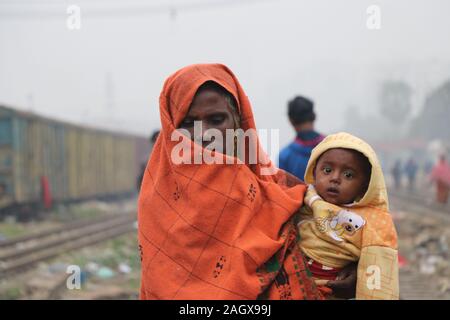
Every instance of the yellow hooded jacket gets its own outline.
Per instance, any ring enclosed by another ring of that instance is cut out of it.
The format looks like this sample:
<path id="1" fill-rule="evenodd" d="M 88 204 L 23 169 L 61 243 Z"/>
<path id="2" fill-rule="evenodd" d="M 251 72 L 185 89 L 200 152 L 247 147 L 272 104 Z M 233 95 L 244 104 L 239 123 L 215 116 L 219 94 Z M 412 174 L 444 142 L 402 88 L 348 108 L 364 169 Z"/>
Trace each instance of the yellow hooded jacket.
<path id="1" fill-rule="evenodd" d="M 301 208 L 302 217 L 307 219 L 299 223 L 300 240 L 299 245 L 307 256 L 328 267 L 341 268 L 353 261 L 358 261 L 356 299 L 398 299 L 399 295 L 397 235 L 393 221 L 388 211 L 388 199 L 382 170 L 374 150 L 364 141 L 347 133 L 340 132 L 327 137 L 313 149 L 305 174 L 305 182 L 314 186 L 314 177 L 313 173 L 318 157 L 329 149 L 340 148 L 352 149 L 360 152 L 368 158 L 372 167 L 368 190 L 362 198 L 349 205 L 339 207 L 321 200 L 313 201 L 310 208 L 306 205 L 317 198 L 314 188 L 309 189 L 305 198 L 305 206 Z"/>

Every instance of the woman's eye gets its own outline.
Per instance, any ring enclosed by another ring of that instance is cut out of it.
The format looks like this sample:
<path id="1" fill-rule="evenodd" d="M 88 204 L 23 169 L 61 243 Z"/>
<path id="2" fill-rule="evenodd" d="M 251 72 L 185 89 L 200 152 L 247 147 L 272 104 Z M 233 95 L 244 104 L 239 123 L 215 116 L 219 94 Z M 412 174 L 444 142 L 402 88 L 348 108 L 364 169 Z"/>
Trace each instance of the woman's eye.
<path id="1" fill-rule="evenodd" d="M 209 119 L 210 123 L 216 125 L 220 124 L 225 120 L 224 116 L 214 116 Z"/>
<path id="2" fill-rule="evenodd" d="M 323 167 L 323 172 L 326 174 L 332 173 L 330 172 L 332 171 L 330 167 L 325 167 L 324 169 Z"/>
<path id="3" fill-rule="evenodd" d="M 194 121 L 191 119 L 184 119 L 180 125 L 180 127 L 185 128 L 192 127 L 194 125 Z"/>

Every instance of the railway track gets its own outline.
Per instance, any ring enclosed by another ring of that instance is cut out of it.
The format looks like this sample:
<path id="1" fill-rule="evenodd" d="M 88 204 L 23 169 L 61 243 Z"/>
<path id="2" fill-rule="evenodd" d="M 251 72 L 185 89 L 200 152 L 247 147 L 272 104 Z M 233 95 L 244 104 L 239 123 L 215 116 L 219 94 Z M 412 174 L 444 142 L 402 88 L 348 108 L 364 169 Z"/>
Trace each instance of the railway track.
<path id="1" fill-rule="evenodd" d="M 431 198 L 412 193 L 398 192 L 390 192 L 389 195 L 390 202 L 398 209 L 407 211 L 413 214 L 418 215 L 416 214 L 433 216 L 434 218 L 442 220 L 443 223 L 450 224 L 450 205 L 445 205 L 437 204 L 434 200 L 434 198 Z"/>
<path id="2" fill-rule="evenodd" d="M 417 273 L 405 273 L 400 270 L 400 298 L 403 300 L 435 300 L 442 299 L 437 293 L 438 289 L 430 281 L 428 277 L 420 275 L 417 275 Z"/>
<path id="3" fill-rule="evenodd" d="M 441 205 L 434 203 L 432 198 L 425 196 L 420 196 L 416 194 L 408 194 L 400 192 L 390 192 L 389 197 L 391 205 L 391 209 L 394 213 L 404 211 L 404 219 L 408 219 L 409 223 L 416 225 L 418 230 L 425 227 L 432 225 L 436 226 L 440 231 L 434 231 L 445 233 L 445 230 L 450 230 L 450 207 L 447 205 Z M 433 275 L 426 275 L 421 273 L 417 270 L 405 268 L 400 270 L 400 295 L 403 300 L 431 300 L 444 298 L 440 295 L 438 285 Z M 399 238 L 406 235 L 401 233 L 402 226 L 400 221 L 398 227 L 400 231 Z M 416 260 L 409 263 L 417 264 Z M 439 236 L 442 234 L 437 234 L 434 236 Z"/>
<path id="4" fill-rule="evenodd" d="M 66 225 L 43 232 L 1 242 L 0 243 L 0 278 L 21 272 L 29 268 L 38 262 L 46 260 L 71 250 L 87 246 L 116 237 L 123 234 L 134 230 L 135 214 L 116 214 L 110 216 L 74 222 Z"/>

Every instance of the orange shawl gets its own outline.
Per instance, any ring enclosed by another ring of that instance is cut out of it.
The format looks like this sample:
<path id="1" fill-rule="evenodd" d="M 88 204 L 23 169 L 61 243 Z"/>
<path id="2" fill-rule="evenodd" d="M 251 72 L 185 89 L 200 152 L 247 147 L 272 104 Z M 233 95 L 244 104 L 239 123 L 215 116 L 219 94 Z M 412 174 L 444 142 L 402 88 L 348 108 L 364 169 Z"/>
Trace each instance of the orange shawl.
<path id="1" fill-rule="evenodd" d="M 223 64 L 201 64 L 184 67 L 167 79 L 160 96 L 160 113 L 162 129 L 148 162 L 139 197 L 138 213 L 139 229 L 138 236 L 142 262 L 141 299 L 317 299 L 322 297 L 314 284 L 297 245 L 297 235 L 292 215 L 301 205 L 306 187 L 298 180 L 293 182 L 293 177 L 280 170 L 275 175 L 260 175 L 261 164 L 174 164 L 171 160 L 172 149 L 180 141 L 171 141 L 171 135 L 187 113 L 197 89 L 207 81 L 215 81 L 232 94 L 238 103 L 242 130 L 256 129 L 250 103 L 234 74 Z"/>

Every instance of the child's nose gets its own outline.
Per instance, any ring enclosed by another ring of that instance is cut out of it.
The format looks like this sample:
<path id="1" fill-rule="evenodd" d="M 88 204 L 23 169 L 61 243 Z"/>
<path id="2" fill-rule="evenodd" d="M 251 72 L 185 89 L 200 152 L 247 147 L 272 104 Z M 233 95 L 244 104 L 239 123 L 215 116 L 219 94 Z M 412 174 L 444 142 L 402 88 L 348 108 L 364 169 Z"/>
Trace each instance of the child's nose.
<path id="1" fill-rule="evenodd" d="M 340 183 L 340 177 L 339 173 L 335 172 L 333 172 L 331 176 L 330 181 L 336 183 Z"/>

